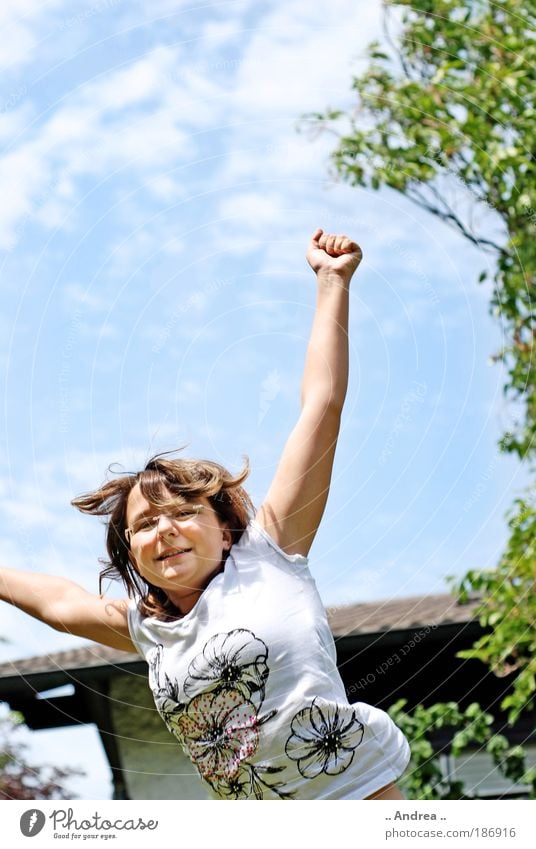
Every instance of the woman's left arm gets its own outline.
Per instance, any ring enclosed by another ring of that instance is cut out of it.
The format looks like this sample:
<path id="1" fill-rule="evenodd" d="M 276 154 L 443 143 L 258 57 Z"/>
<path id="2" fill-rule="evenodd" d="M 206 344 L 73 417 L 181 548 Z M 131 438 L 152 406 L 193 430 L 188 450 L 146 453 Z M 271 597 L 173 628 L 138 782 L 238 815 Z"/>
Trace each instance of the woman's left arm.
<path id="1" fill-rule="evenodd" d="M 307 352 L 302 384 L 300 417 L 286 444 L 275 475 L 266 497 L 255 518 L 286 553 L 307 555 L 317 531 L 327 500 L 342 411 L 348 385 L 348 322 L 350 281 L 362 257 L 360 247 L 344 235 L 329 235 L 318 229 L 313 235 L 307 253 L 307 259 L 317 276 L 317 304 Z"/>

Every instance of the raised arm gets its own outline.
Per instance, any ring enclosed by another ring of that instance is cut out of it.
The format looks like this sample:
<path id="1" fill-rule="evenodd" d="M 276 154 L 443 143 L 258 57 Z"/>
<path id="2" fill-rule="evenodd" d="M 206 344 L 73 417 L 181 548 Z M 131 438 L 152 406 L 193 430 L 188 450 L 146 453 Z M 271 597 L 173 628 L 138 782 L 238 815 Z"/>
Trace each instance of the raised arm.
<path id="1" fill-rule="evenodd" d="M 87 638 L 111 647 L 131 652 L 136 650 L 129 636 L 127 616 L 127 599 L 117 600 L 91 594 L 75 583 L 63 578 L 4 568 L 0 568 L 0 600 L 8 602 L 59 631 Z"/>
<path id="2" fill-rule="evenodd" d="M 275 475 L 266 497 L 256 516 L 256 521 L 265 528 L 285 552 L 307 555 L 317 531 L 327 500 L 342 411 L 348 385 L 348 336 L 349 284 L 362 256 L 359 246 L 344 235 L 327 235 L 319 228 L 313 235 L 307 253 L 307 259 L 317 276 L 317 304 L 307 352 L 301 392 L 301 414 L 286 444 Z"/>

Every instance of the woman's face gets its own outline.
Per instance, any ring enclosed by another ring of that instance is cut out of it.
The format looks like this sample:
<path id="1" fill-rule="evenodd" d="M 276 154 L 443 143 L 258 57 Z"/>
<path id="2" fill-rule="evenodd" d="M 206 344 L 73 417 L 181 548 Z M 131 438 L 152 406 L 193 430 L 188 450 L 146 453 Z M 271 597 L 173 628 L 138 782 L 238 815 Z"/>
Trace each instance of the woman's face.
<path id="1" fill-rule="evenodd" d="M 199 512 L 188 512 L 189 503 L 184 506 L 184 514 L 166 515 L 163 508 L 154 507 L 143 495 L 137 483 L 130 492 L 127 503 L 126 524 L 130 531 L 130 548 L 131 558 L 139 574 L 152 584 L 164 590 L 169 598 L 182 613 L 186 613 L 193 608 L 210 579 L 219 571 L 224 551 L 228 551 L 232 543 L 231 533 L 221 521 L 206 498 L 195 499 L 192 504 L 200 506 Z"/>

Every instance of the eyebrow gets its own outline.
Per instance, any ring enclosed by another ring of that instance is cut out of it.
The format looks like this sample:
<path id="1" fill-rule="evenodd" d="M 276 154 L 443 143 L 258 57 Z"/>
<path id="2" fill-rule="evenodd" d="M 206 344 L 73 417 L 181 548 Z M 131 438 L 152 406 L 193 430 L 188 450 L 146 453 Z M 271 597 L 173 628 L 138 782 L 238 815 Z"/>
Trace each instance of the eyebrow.
<path id="1" fill-rule="evenodd" d="M 126 525 L 126 528 L 131 528 L 140 518 L 151 516 L 157 513 L 161 512 L 165 509 L 164 505 L 160 506 L 149 503 L 149 508 L 138 512 L 134 515 L 129 524 Z M 207 507 L 200 501 L 173 499 L 169 503 L 174 505 L 178 510 L 188 506 Z"/>

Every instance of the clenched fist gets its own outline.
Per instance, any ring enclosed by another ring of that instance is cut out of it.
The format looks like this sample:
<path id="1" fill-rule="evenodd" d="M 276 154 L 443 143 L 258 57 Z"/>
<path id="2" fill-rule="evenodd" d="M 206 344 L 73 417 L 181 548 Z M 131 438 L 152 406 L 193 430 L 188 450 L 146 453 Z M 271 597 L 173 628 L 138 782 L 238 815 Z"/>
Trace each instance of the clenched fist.
<path id="1" fill-rule="evenodd" d="M 357 268 L 362 258 L 362 252 L 359 246 L 345 235 L 325 234 L 322 229 L 318 228 L 313 235 L 309 244 L 306 256 L 308 262 L 316 273 L 340 278 L 343 281 L 348 282 Z"/>

